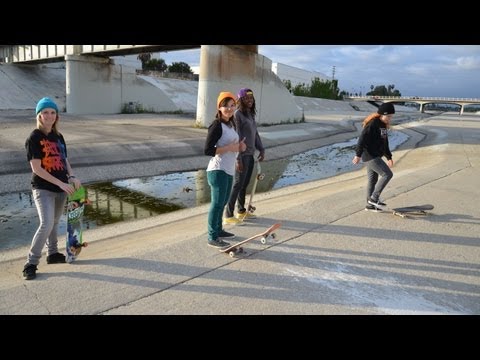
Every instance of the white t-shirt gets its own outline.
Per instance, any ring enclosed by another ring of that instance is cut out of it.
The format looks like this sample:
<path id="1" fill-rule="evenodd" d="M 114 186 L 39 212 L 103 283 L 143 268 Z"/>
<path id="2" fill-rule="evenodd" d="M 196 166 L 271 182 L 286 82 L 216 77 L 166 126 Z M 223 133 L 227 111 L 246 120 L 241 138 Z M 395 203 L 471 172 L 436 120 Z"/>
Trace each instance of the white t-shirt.
<path id="1" fill-rule="evenodd" d="M 235 165 L 238 152 L 227 152 L 220 155 L 216 154 L 215 156 L 210 159 L 207 169 L 207 171 L 218 170 L 223 170 L 228 174 L 234 176 L 235 174 Z M 237 133 L 233 127 L 230 127 L 222 123 L 222 136 L 217 142 L 216 147 L 222 147 L 228 145 L 233 142 L 239 142 L 239 137 Z"/>

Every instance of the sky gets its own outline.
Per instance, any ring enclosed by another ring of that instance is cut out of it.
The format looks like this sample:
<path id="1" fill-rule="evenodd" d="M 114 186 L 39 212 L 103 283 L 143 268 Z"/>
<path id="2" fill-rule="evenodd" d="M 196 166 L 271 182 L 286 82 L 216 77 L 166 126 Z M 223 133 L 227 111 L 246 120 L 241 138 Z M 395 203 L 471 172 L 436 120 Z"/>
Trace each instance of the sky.
<path id="1" fill-rule="evenodd" d="M 338 81 L 340 90 L 344 90 L 350 93 L 364 93 L 370 91 L 370 86 L 394 84 L 403 96 L 469 98 L 480 98 L 480 45 L 474 45 L 259 45 L 259 53 L 276 62 L 308 70 L 319 72 L 331 77 L 335 66 L 335 77 Z M 200 49 L 188 50 L 157 54 L 169 64 L 181 61 L 185 62 L 193 68 L 199 65 Z"/>

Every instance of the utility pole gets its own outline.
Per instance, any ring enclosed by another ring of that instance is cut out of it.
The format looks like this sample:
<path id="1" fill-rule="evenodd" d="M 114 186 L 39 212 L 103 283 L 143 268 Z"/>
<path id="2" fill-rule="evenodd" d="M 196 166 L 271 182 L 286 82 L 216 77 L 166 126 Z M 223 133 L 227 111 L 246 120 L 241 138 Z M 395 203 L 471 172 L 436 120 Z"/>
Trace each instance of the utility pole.
<path id="1" fill-rule="evenodd" d="M 335 75 L 335 64 L 332 68 L 332 83 L 331 83 L 333 95 L 332 99 L 336 99 L 336 95 L 337 91 L 336 92 Z"/>

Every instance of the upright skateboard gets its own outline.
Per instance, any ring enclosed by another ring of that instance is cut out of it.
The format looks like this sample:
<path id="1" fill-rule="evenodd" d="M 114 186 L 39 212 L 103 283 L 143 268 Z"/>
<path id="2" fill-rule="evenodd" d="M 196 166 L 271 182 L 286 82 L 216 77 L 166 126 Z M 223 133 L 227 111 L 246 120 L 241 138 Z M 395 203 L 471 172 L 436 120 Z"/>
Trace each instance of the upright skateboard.
<path id="1" fill-rule="evenodd" d="M 242 245 L 250 241 L 260 238 L 261 244 L 266 244 L 268 238 L 276 238 L 274 231 L 281 227 L 281 223 L 276 223 L 263 232 L 246 239 L 228 247 L 219 250 L 220 252 L 227 253 L 233 258 L 237 253 L 244 253 Z"/>
<path id="2" fill-rule="evenodd" d="M 425 204 L 423 205 L 411 206 L 399 208 L 388 209 L 383 209 L 383 211 L 391 212 L 394 215 L 399 216 L 403 218 L 407 218 L 411 216 L 425 216 L 429 213 L 426 212 L 434 209 L 434 206 L 430 204 Z"/>
<path id="3" fill-rule="evenodd" d="M 83 242 L 82 235 L 82 222 L 85 206 L 90 203 L 87 197 L 86 189 L 82 186 L 67 198 L 67 225 L 66 248 L 66 262 L 70 263 L 76 259 L 80 253 L 82 248 L 88 246 L 88 242 Z"/>
<path id="4" fill-rule="evenodd" d="M 244 221 L 247 216 L 248 213 L 252 214 L 255 212 L 256 208 L 253 204 L 253 198 L 255 194 L 258 183 L 258 181 L 262 181 L 265 177 L 265 174 L 261 172 L 261 166 L 259 161 L 257 159 L 256 164 L 256 174 L 255 178 L 250 195 L 248 204 L 246 208 L 246 211 L 243 216 L 239 217 L 240 221 Z"/>

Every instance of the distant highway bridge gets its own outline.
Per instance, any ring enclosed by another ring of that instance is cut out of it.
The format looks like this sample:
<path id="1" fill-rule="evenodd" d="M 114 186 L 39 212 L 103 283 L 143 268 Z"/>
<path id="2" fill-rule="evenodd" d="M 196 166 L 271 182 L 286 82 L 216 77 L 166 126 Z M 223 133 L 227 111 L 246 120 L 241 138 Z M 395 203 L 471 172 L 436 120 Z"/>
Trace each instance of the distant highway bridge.
<path id="1" fill-rule="evenodd" d="M 476 98 L 457 98 L 435 97 L 402 96 L 344 96 L 345 100 L 359 101 L 378 102 L 390 102 L 394 103 L 407 102 L 411 102 L 416 103 L 420 105 L 420 112 L 424 113 L 426 104 L 432 104 L 436 103 L 441 104 L 454 104 L 460 106 L 460 114 L 463 114 L 465 106 L 472 105 L 476 105 L 480 104 L 480 99 Z"/>

